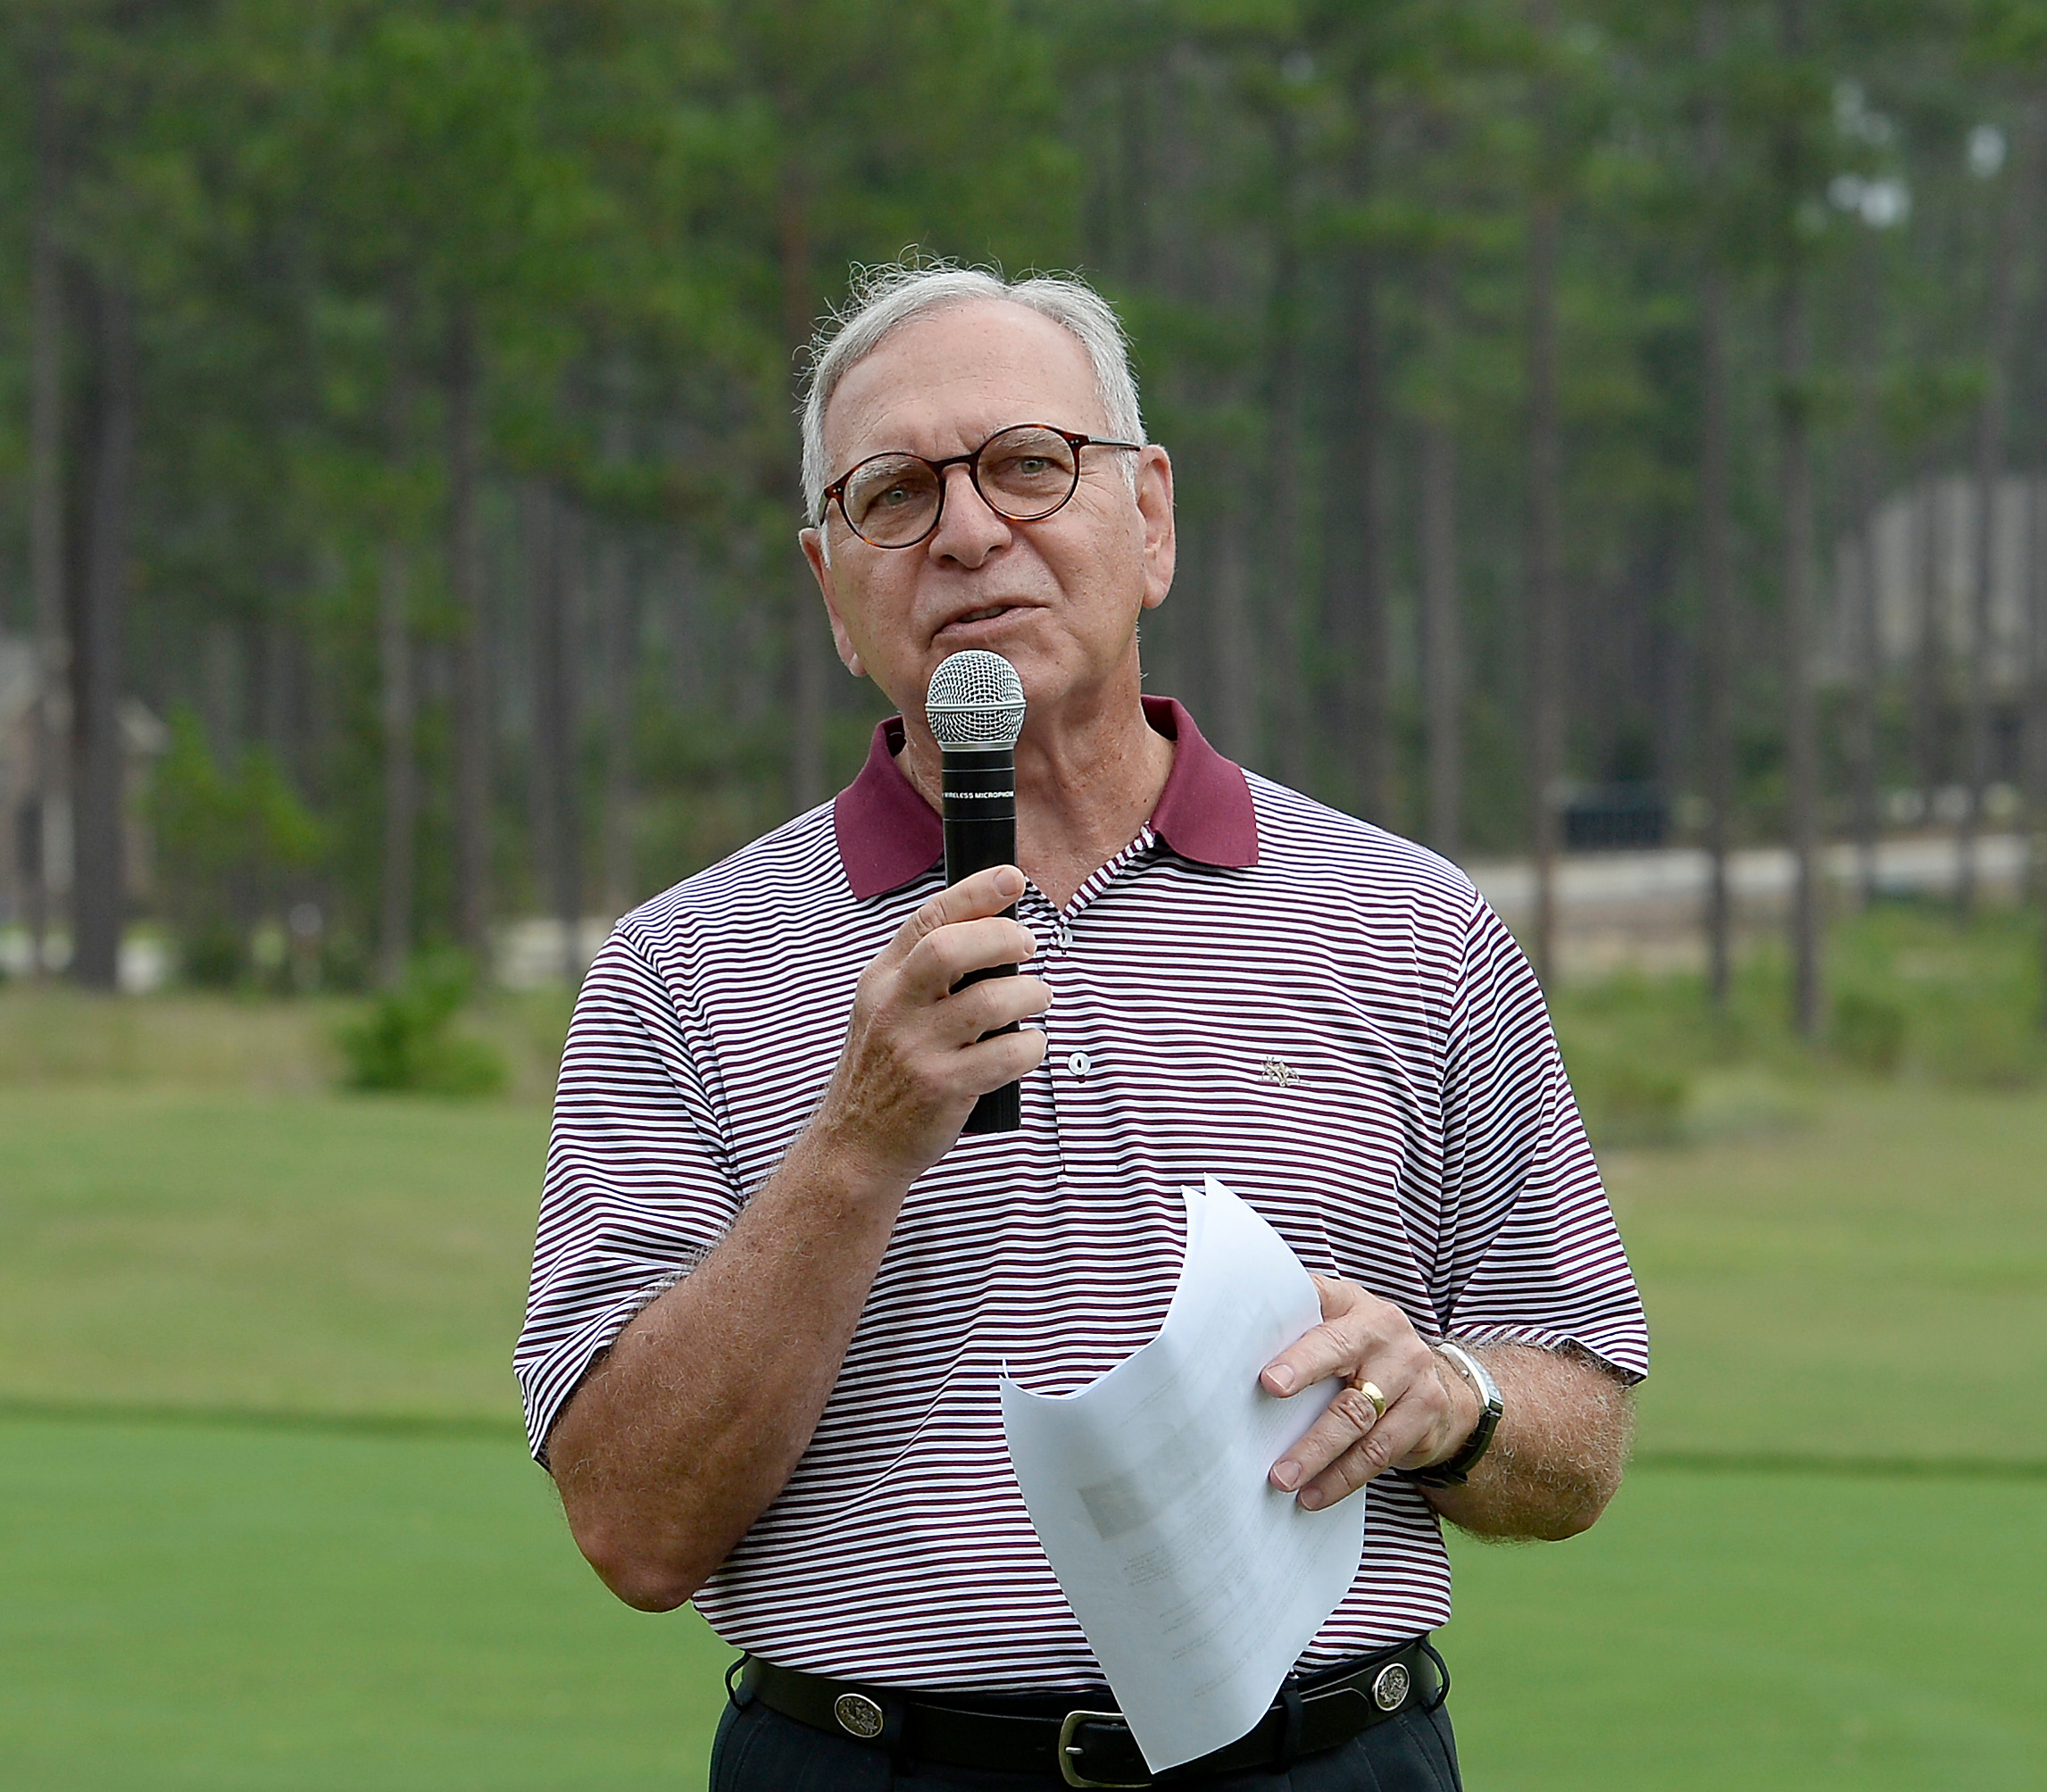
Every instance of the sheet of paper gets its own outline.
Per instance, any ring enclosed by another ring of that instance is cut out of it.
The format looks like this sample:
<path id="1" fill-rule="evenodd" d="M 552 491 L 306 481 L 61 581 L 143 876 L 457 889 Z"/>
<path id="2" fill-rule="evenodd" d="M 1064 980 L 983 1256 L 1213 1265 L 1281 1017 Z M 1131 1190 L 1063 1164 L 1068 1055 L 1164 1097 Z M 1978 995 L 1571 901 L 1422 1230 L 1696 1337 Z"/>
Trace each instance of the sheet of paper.
<path id="1" fill-rule="evenodd" d="M 1000 1394 L 1011 1457 L 1038 1537 L 1152 1771 L 1160 1772 L 1233 1742 L 1259 1721 L 1291 1666 L 1352 1584 L 1361 1555 L 1366 1501 L 1360 1496 L 1312 1513 L 1267 1481 L 1269 1466 L 1319 1415 L 1339 1388 L 1335 1379 L 1280 1401 L 1258 1385 L 1261 1368 L 1319 1320 L 1319 1298 L 1302 1263 L 1264 1220 L 1212 1177 L 1202 1190 L 1186 1188 L 1187 1247 L 1180 1281 L 1158 1337 L 1088 1387 L 1060 1396 L 1037 1396 L 1004 1375 Z"/>

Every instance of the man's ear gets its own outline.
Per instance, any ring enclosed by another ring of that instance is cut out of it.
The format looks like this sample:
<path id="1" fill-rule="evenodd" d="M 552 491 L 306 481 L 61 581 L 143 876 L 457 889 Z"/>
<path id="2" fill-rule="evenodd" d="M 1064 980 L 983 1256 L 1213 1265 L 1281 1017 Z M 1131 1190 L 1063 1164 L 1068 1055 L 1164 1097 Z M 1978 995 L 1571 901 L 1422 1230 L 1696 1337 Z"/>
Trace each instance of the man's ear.
<path id="1" fill-rule="evenodd" d="M 865 677 L 865 669 L 837 606 L 832 567 L 825 556 L 821 530 L 807 527 L 799 532 L 799 543 L 820 588 L 829 621 L 837 654 L 850 672 L 856 677 Z"/>
<path id="2" fill-rule="evenodd" d="M 1144 448 L 1136 476 L 1136 498 L 1144 529 L 1144 608 L 1154 608 L 1162 604 L 1170 588 L 1177 563 L 1177 539 L 1174 511 L 1172 468 L 1165 449 L 1154 444 Z"/>

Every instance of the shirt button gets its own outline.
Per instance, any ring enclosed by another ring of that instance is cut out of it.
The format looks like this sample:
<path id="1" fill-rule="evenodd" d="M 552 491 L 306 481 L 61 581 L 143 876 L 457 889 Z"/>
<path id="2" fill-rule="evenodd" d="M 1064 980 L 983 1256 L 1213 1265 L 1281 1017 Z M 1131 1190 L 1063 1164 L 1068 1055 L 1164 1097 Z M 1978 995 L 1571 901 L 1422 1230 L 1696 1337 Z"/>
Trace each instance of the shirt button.
<path id="1" fill-rule="evenodd" d="M 1063 951 L 1071 947 L 1074 937 L 1070 927 L 1061 924 L 1058 928 L 1053 938 L 1058 948 Z"/>
<path id="2" fill-rule="evenodd" d="M 1085 1052 L 1077 1051 L 1069 1054 L 1066 1060 L 1067 1070 L 1074 1076 L 1084 1079 L 1089 1074 L 1092 1067 L 1090 1055 Z"/>

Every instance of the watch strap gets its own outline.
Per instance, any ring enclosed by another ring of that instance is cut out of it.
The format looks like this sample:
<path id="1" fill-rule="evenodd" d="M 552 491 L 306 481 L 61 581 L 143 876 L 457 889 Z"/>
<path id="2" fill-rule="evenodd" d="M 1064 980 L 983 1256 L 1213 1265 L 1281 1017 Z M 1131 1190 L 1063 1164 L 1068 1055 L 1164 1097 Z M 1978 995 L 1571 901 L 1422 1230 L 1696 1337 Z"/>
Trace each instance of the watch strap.
<path id="1" fill-rule="evenodd" d="M 1469 1474 L 1491 1446 L 1504 1408 L 1497 1384 L 1481 1363 L 1455 1343 L 1444 1338 L 1435 1346 L 1480 1397 L 1481 1410 L 1478 1421 L 1462 1447 L 1452 1457 L 1412 1472 L 1413 1481 L 1425 1488 L 1462 1486 L 1468 1482 Z"/>

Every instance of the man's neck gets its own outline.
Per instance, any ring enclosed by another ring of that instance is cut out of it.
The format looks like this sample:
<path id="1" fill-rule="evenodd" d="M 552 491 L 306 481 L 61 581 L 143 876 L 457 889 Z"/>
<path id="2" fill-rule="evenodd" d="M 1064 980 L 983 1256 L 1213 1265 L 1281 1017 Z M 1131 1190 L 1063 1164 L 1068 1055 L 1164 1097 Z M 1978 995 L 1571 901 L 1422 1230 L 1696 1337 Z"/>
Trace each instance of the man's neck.
<path id="1" fill-rule="evenodd" d="M 1028 728 L 1017 749 L 1018 846 L 1020 867 L 1055 907 L 1063 908 L 1090 874 L 1131 842 L 1156 807 L 1173 763 L 1173 744 L 1150 728 L 1134 688 L 1128 701 L 1107 704 L 1084 716 Z M 940 761 L 936 747 L 921 730 L 911 728 L 899 763 L 911 783 L 935 809 L 940 806 Z"/>

